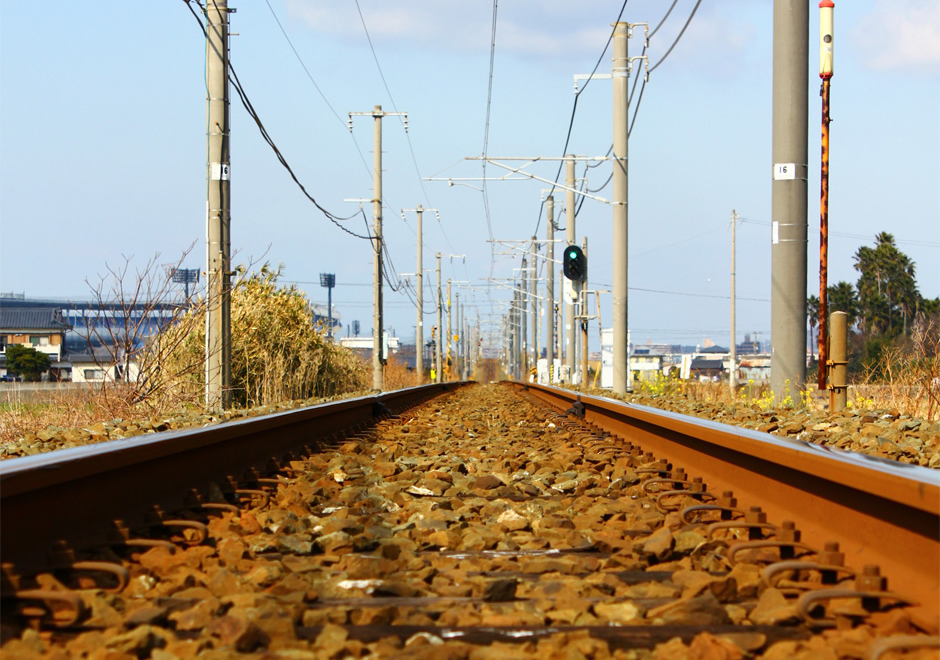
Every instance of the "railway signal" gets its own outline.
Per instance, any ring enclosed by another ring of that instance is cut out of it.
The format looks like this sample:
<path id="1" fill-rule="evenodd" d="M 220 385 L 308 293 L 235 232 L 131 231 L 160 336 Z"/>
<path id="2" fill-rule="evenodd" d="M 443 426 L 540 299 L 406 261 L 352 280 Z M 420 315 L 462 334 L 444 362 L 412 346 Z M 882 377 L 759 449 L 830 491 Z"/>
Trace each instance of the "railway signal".
<path id="1" fill-rule="evenodd" d="M 585 281 L 587 273 L 587 259 L 581 248 L 575 245 L 570 245 L 565 248 L 563 262 L 564 276 L 573 281 Z"/>

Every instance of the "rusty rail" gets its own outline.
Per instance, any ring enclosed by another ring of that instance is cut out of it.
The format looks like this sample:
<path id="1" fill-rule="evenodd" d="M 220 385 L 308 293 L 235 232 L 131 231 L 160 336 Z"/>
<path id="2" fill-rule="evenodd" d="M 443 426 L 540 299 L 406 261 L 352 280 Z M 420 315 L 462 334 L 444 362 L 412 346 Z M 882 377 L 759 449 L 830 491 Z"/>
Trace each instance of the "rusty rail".
<path id="1" fill-rule="evenodd" d="M 115 543 L 115 536 L 136 528 L 186 523 L 159 518 L 159 514 L 193 506 L 220 507 L 231 506 L 214 500 L 208 486 L 222 484 L 236 493 L 296 457 L 371 424 L 374 420 L 406 410 L 466 384 L 457 382 L 429 385 L 340 401 L 202 428 L 150 434 L 0 462 L 0 555 L 4 564 L 4 587 L 9 591 L 11 578 L 56 566 L 55 547 L 80 548 Z"/>
<path id="2" fill-rule="evenodd" d="M 878 565 L 891 591 L 915 604 L 910 610 L 913 619 L 925 630 L 936 631 L 940 626 L 940 471 L 858 454 L 601 397 L 581 395 L 574 391 L 517 382 L 510 385 L 562 411 L 571 409 L 590 423 L 634 443 L 702 479 L 710 491 L 732 490 L 740 504 L 759 503 L 770 521 L 795 521 L 805 542 L 822 549 L 826 543 L 838 542 L 846 563 L 861 572 L 864 566 Z"/>

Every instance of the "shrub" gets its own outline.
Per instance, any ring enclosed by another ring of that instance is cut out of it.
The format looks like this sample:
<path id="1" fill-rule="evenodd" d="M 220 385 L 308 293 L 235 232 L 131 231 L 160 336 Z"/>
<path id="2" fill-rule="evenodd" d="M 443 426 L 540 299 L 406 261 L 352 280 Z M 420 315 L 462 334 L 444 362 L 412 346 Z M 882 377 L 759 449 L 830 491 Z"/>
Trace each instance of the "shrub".
<path id="1" fill-rule="evenodd" d="M 367 388 L 367 369 L 353 353 L 328 341 L 313 322 L 310 308 L 302 292 L 293 287 L 279 288 L 277 284 L 278 271 L 264 266 L 260 272 L 242 278 L 234 285 L 231 293 L 232 379 L 233 406 L 252 406 L 313 397 L 324 397 Z M 191 322 L 190 314 L 203 314 L 204 305 L 196 304 L 179 323 L 167 328 L 157 336 L 156 343 L 173 347 L 168 353 L 157 348 L 149 353 L 164 356 L 160 363 L 144 364 L 144 370 L 152 381 L 152 390 L 195 402 L 201 400 L 204 387 L 205 324 Z"/>

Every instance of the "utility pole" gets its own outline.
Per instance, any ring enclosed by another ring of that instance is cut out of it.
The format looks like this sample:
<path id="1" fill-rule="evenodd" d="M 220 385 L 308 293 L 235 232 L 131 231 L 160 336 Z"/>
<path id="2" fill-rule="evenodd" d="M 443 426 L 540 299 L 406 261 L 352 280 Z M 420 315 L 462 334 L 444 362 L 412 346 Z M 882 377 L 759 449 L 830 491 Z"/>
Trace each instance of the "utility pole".
<path id="1" fill-rule="evenodd" d="M 566 193 L 565 210 L 566 218 L 565 223 L 566 245 L 572 245 L 576 242 L 575 223 L 575 198 L 574 187 L 576 183 L 575 172 L 575 159 L 568 157 L 566 161 Z M 568 367 L 569 383 L 573 383 L 576 370 L 576 332 L 574 320 L 575 308 L 573 298 L 569 297 L 565 302 L 565 319 L 564 323 L 565 333 L 565 363 Z M 570 281 L 570 286 L 574 289 L 575 283 Z"/>
<path id="2" fill-rule="evenodd" d="M 424 210 L 437 212 L 437 209 L 424 209 L 420 204 L 414 209 L 403 209 L 402 213 L 410 211 L 416 212 L 417 218 L 417 304 L 416 349 L 416 368 L 418 384 L 423 383 L 424 370 L 423 349 L 423 236 L 422 218 Z"/>
<path id="3" fill-rule="evenodd" d="M 382 121 L 383 117 L 392 115 L 405 117 L 404 125 L 407 133 L 407 113 L 395 112 L 384 112 L 380 105 L 376 105 L 372 112 L 349 112 L 349 129 L 352 133 L 352 116 L 357 115 L 373 116 L 374 120 L 374 173 L 373 196 L 373 327 L 373 389 L 381 391 L 384 387 L 383 322 L 382 252 L 383 248 L 382 233 Z"/>
<path id="4" fill-rule="evenodd" d="M 227 409 L 231 403 L 231 319 L 230 296 L 231 285 L 230 186 L 229 107 L 228 86 L 228 13 L 227 0 L 207 0 L 205 9 L 207 30 L 206 62 L 207 114 L 207 292 L 205 402 L 207 409 Z"/>
<path id="5" fill-rule="evenodd" d="M 613 389 L 615 394 L 624 394 L 627 389 L 629 365 L 628 348 L 628 160 L 629 82 L 630 67 L 628 57 L 628 40 L 632 29 L 628 23 L 620 22 L 614 27 L 612 76 L 613 90 L 613 253 L 613 280 L 612 303 L 613 329 Z"/>
<path id="6" fill-rule="evenodd" d="M 828 332 L 827 323 L 828 317 L 827 288 L 828 270 L 828 217 L 829 195 L 829 161 L 830 83 L 833 72 L 833 23 L 834 3 L 830 0 L 823 0 L 819 3 L 820 15 L 820 76 L 822 80 L 820 92 L 822 99 L 821 144 L 820 234 L 820 267 L 818 325 L 818 387 L 820 391 L 826 388 L 828 360 L 827 340 Z"/>
<path id="7" fill-rule="evenodd" d="M 461 325 L 461 306 L 460 304 L 459 289 L 455 293 L 456 322 L 454 326 L 455 331 L 454 336 L 455 347 L 453 364 L 454 366 L 455 379 L 461 380 L 461 341 L 462 336 Z"/>
<path id="8" fill-rule="evenodd" d="M 797 403 L 806 376 L 807 206 L 808 71 L 808 41 L 809 7 L 805 0 L 774 0 L 772 156 L 773 166 L 772 200 L 771 389 L 778 404 L 787 400 Z"/>
<path id="9" fill-rule="evenodd" d="M 448 378 L 451 376 L 451 368 L 453 363 L 451 355 L 452 325 L 451 285 L 451 279 L 448 277 L 447 284 L 447 326 L 446 349 L 446 371 Z"/>
<path id="10" fill-rule="evenodd" d="M 538 307 L 537 284 L 537 257 L 538 253 L 537 236 L 532 236 L 532 265 L 530 273 L 531 309 L 532 314 L 531 341 L 531 348 L 534 352 L 534 361 L 533 366 L 536 370 L 536 382 L 537 380 L 537 367 L 540 354 L 538 342 Z M 528 371 L 525 377 L 528 378 Z"/>
<path id="11" fill-rule="evenodd" d="M 732 401 L 735 401 L 736 389 L 736 289 L 736 262 L 735 229 L 738 216 L 733 208 L 731 216 L 731 311 L 730 321 L 731 329 L 730 361 L 731 363 L 729 377 L 730 396 Z"/>
<path id="12" fill-rule="evenodd" d="M 582 317 L 581 326 L 582 357 L 580 386 L 586 389 L 588 376 L 588 360 L 589 356 L 588 343 L 587 295 L 586 290 L 586 285 L 579 287 L 579 296 L 580 302 L 579 306 L 580 316 Z M 582 251 L 587 257 L 587 237 L 583 237 L 582 244 Z"/>
<path id="13" fill-rule="evenodd" d="M 526 308 L 529 302 L 529 296 L 526 290 L 526 259 L 523 255 L 522 260 L 522 272 L 520 273 L 522 277 L 521 296 L 520 303 L 522 306 L 522 311 L 519 316 L 520 327 L 519 330 L 520 333 L 518 350 L 522 352 L 522 362 L 519 366 L 520 381 L 522 372 L 529 373 L 529 352 L 525 342 L 527 336 L 526 329 Z"/>
<path id="14" fill-rule="evenodd" d="M 435 344 L 436 370 L 436 382 L 439 383 L 443 382 L 442 366 L 442 351 L 441 344 L 443 337 L 442 315 L 441 268 L 441 253 L 436 253 L 437 287 L 437 340 Z"/>
<path id="15" fill-rule="evenodd" d="M 553 380 L 552 376 L 554 363 L 555 316 L 554 283 L 554 197 L 549 195 L 546 201 L 546 210 L 547 220 L 546 224 L 547 238 L 546 280 L 547 288 L 546 297 L 547 303 L 546 316 L 547 342 L 546 340 L 547 373 L 548 385 L 552 384 Z"/>

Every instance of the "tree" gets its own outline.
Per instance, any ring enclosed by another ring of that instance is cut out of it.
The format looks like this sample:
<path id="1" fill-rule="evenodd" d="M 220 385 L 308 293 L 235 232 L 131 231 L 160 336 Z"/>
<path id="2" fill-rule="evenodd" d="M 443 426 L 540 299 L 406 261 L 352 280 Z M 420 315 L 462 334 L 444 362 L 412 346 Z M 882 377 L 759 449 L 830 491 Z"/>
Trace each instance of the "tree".
<path id="1" fill-rule="evenodd" d="M 38 381 L 43 373 L 49 369 L 50 363 L 48 356 L 31 347 L 20 344 L 13 344 L 6 347 L 6 359 L 7 369 L 27 381 Z"/>
<path id="2" fill-rule="evenodd" d="M 915 266 L 909 258 L 897 249 L 892 235 L 882 231 L 876 237 L 876 246 L 872 248 L 867 246 L 860 247 L 854 256 L 855 262 L 854 267 L 860 274 L 857 284 L 861 324 L 866 334 L 894 336 L 907 332 L 907 326 L 917 309 L 920 298 L 915 279 Z"/>
<path id="3" fill-rule="evenodd" d="M 853 285 L 848 282 L 842 281 L 832 286 L 828 287 L 828 307 L 830 313 L 838 311 L 847 313 L 847 325 L 850 329 L 855 327 L 858 322 L 859 316 L 859 302 Z"/>

